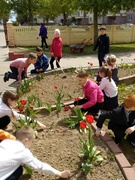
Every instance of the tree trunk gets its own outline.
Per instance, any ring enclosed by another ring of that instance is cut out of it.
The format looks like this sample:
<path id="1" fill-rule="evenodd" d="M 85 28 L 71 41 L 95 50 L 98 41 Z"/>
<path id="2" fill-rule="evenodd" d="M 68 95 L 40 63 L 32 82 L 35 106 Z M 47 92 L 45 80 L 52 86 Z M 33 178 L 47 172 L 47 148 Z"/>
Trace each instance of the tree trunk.
<path id="1" fill-rule="evenodd" d="M 7 33 L 7 28 L 6 24 L 8 20 L 9 19 L 3 19 L 3 24 L 5 36 L 6 46 L 8 46 L 8 41 L 9 43 Z"/>
<path id="2" fill-rule="evenodd" d="M 33 15 L 31 5 L 32 5 L 31 0 L 28 0 L 28 6 L 29 16 L 28 14 L 29 19 L 28 20 L 30 24 L 33 24 Z"/>
<path id="3" fill-rule="evenodd" d="M 98 36 L 98 7 L 96 2 L 93 10 L 94 22 L 94 45 L 96 41 Z"/>
<path id="4" fill-rule="evenodd" d="M 67 25 L 67 15 L 65 11 L 63 14 L 63 25 Z"/>

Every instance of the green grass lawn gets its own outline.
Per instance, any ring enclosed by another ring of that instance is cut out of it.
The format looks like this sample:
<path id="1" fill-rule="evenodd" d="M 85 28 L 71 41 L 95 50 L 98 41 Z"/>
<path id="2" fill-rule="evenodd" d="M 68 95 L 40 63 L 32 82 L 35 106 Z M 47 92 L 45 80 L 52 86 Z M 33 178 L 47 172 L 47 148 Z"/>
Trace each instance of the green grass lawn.
<path id="1" fill-rule="evenodd" d="M 134 52 L 135 50 L 135 43 L 131 43 L 129 44 L 114 44 L 110 45 L 110 52 L 113 53 L 129 52 Z M 73 54 L 71 55 L 83 56 L 81 55 L 86 55 L 97 54 L 97 51 L 94 52 L 93 49 L 93 45 L 88 45 L 84 48 L 84 52 L 81 53 L 77 52 L 76 52 Z M 68 46 L 63 46 L 63 54 L 71 54 L 70 51 L 70 47 Z M 27 50 L 30 50 L 35 51 L 36 47 L 21 47 Z M 50 50 L 45 50 L 48 51 Z"/>

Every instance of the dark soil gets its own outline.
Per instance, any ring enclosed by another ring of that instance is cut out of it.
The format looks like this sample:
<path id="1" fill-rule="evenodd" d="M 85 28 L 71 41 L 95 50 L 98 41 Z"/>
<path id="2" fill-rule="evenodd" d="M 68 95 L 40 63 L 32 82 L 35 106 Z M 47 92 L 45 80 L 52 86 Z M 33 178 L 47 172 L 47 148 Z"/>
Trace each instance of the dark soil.
<path id="1" fill-rule="evenodd" d="M 77 128 L 75 129 L 69 129 L 68 126 L 62 123 L 62 119 L 68 119 L 73 112 L 72 108 L 68 111 L 64 111 L 64 107 L 59 114 L 59 117 L 55 109 L 50 113 L 45 110 L 46 109 L 42 110 L 36 115 L 36 119 L 40 121 L 45 124 L 47 128 L 43 131 L 39 129 L 38 137 L 33 144 L 31 150 L 35 156 L 39 158 L 40 160 L 48 163 L 54 167 L 60 170 L 69 169 L 72 173 L 70 180 L 109 180 L 107 179 L 114 180 L 125 180 L 117 164 L 113 155 L 104 143 L 100 139 L 95 137 L 94 132 L 93 135 L 96 145 L 99 151 L 100 150 L 104 160 L 101 164 L 94 165 L 92 171 L 87 176 L 82 172 L 81 165 L 82 159 L 80 155 L 81 151 L 81 145 L 79 140 L 79 136 L 82 136 Z M 83 96 L 81 88 L 77 83 L 75 76 L 77 76 L 72 72 L 67 72 L 67 79 L 62 79 L 62 74 L 59 74 L 59 72 L 53 72 L 53 74 L 44 76 L 44 79 L 40 80 L 41 81 L 35 80 L 33 82 L 33 86 L 32 90 L 28 93 L 24 94 L 21 99 L 26 99 L 28 95 L 34 95 L 39 97 L 42 102 L 42 107 L 47 102 L 51 104 L 55 104 L 56 100 L 55 99 L 55 95 L 57 90 L 62 90 L 64 97 L 61 102 L 64 102 L 72 100 L 76 97 Z M 133 147 L 124 139 L 120 146 L 132 165 L 135 166 L 134 161 L 135 163 L 135 151 Z M 37 179 L 42 180 L 42 179 L 49 180 L 59 179 L 59 178 L 42 173 L 38 172 L 35 169 L 32 176 L 30 179 L 33 180 Z M 133 74 L 133 69 L 127 68 L 129 69 L 125 69 L 119 70 L 119 77 L 124 77 L 128 75 Z M 26 57 L 30 51 L 26 51 L 25 53 Z M 58 87 L 58 89 L 54 89 L 54 85 Z M 22 179 L 27 179 L 29 178 L 24 176 Z M 22 51 L 24 52 L 24 48 Z"/>
<path id="2" fill-rule="evenodd" d="M 70 170 L 72 175 L 70 179 L 73 180 L 95 180 L 99 179 L 104 180 L 110 179 L 111 180 L 120 180 L 124 179 L 122 174 L 116 162 L 114 157 L 110 151 L 104 143 L 100 139 L 93 136 L 96 144 L 102 155 L 104 159 L 102 163 L 94 165 L 92 171 L 87 176 L 82 172 L 81 165 L 82 159 L 80 155 L 81 151 L 81 145 L 79 140 L 79 136 L 82 136 L 77 129 L 69 129 L 67 125 L 63 124 L 62 119 L 68 119 L 71 114 L 73 114 L 73 110 L 71 109 L 68 111 L 64 111 L 64 107 L 59 114 L 59 117 L 55 109 L 50 114 L 45 110 L 40 111 L 36 116 L 36 118 L 47 126 L 45 130 L 38 133 L 38 137 L 35 141 L 31 149 L 35 156 L 41 160 L 50 164 L 54 167 L 60 170 L 66 169 Z M 45 76 L 41 81 L 33 80 L 33 88 L 30 92 L 25 94 L 21 99 L 25 99 L 29 95 L 35 95 L 39 97 L 43 103 L 43 107 L 46 101 L 47 102 L 55 105 L 55 100 L 54 96 L 55 96 L 57 90 L 63 89 L 62 93 L 64 94 L 63 102 L 71 100 L 74 100 L 75 97 L 82 96 L 82 92 L 81 88 L 76 81 L 75 74 L 67 74 L 67 79 L 62 79 L 60 75 L 53 75 Z M 37 179 L 41 180 L 42 179 L 50 180 L 57 179 L 56 177 L 48 175 L 35 171 L 30 179 L 34 180 Z M 55 89 L 54 86 L 58 86 L 58 89 Z"/>

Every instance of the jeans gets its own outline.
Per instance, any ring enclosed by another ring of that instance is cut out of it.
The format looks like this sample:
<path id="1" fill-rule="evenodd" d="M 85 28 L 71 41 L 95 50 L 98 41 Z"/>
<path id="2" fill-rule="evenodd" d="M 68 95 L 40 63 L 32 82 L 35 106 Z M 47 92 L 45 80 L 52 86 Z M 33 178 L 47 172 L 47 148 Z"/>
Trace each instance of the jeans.
<path id="1" fill-rule="evenodd" d="M 19 179 L 23 172 L 23 168 L 24 167 L 20 166 L 6 179 L 7 180 L 19 180 Z"/>
<path id="2" fill-rule="evenodd" d="M 47 68 L 48 70 L 49 65 L 50 64 L 46 65 L 46 69 L 43 71 L 37 72 L 36 69 L 32 69 L 31 72 L 31 74 L 35 74 L 42 73 L 46 71 Z"/>
<path id="3" fill-rule="evenodd" d="M 14 79 L 18 80 L 18 69 L 14 67 L 10 66 L 11 72 L 8 72 L 8 76 L 10 79 Z M 21 75 L 22 79 L 24 79 L 26 76 L 23 70 Z"/>

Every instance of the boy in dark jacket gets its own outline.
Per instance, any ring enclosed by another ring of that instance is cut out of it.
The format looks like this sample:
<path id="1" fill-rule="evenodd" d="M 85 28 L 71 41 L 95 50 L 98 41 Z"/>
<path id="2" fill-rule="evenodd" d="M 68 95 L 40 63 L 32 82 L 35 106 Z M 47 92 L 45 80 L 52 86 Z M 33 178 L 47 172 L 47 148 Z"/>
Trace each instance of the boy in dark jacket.
<path id="1" fill-rule="evenodd" d="M 99 136 L 101 135 L 101 131 L 102 127 L 103 124 L 106 119 L 110 119 L 110 120 L 108 124 L 108 129 L 110 129 L 114 132 L 115 140 L 116 144 L 119 144 L 126 134 L 131 144 L 135 146 L 135 94 L 129 94 L 125 99 L 123 104 L 117 108 L 111 111 L 107 112 L 104 113 L 100 115 L 97 121 L 97 126 L 96 135 Z"/>
<path id="2" fill-rule="evenodd" d="M 36 73 L 41 73 L 46 71 L 46 70 L 49 66 L 49 61 L 47 57 L 43 52 L 42 48 L 38 47 L 37 46 L 36 52 L 37 50 L 37 60 L 35 64 L 34 65 L 35 69 L 31 70 L 31 74 Z"/>
<path id="3" fill-rule="evenodd" d="M 103 66 L 102 65 L 102 62 L 104 62 L 104 58 L 107 53 L 109 53 L 109 49 L 110 41 L 109 37 L 106 33 L 106 29 L 105 27 L 101 27 L 100 30 L 101 34 L 98 38 L 94 47 L 93 50 L 94 52 L 98 47 L 98 53 L 99 67 Z"/>

